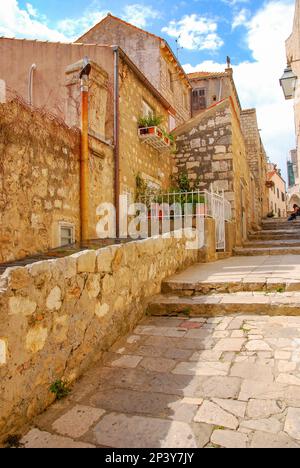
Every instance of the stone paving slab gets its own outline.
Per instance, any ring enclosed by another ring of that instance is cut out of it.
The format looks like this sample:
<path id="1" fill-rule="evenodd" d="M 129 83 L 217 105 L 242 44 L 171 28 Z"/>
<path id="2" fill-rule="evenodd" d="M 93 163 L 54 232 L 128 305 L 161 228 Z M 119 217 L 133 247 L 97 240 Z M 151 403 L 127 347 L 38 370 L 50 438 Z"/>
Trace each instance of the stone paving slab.
<path id="1" fill-rule="evenodd" d="M 26 432 L 21 442 L 26 448 L 55 447 L 93 448 L 98 447 L 129 448 L 133 447 L 164 448 L 189 448 L 216 447 L 239 448 L 269 447 L 300 448 L 300 351 L 300 317 L 272 317 L 267 315 L 242 314 L 199 319 L 155 317 L 146 317 L 132 333 L 115 344 L 103 361 L 91 369 L 79 380 L 67 398 L 55 404 L 33 421 L 33 428 Z M 204 332 L 202 336 L 195 336 L 198 331 Z"/>

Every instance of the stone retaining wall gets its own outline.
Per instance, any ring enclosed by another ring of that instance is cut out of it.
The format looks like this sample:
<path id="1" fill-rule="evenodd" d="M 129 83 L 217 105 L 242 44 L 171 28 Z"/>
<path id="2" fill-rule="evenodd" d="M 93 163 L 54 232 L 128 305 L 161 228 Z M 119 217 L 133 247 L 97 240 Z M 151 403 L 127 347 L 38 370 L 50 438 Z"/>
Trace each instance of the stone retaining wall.
<path id="1" fill-rule="evenodd" d="M 65 258 L 41 262 L 27 266 L 8 269 L 0 279 L 0 437 L 15 432 L 18 428 L 53 402 L 54 397 L 49 391 L 49 386 L 58 379 L 65 379 L 69 382 L 73 382 L 119 338 L 134 327 L 143 315 L 148 298 L 160 292 L 162 280 L 197 261 L 198 251 L 186 249 L 186 238 L 173 238 L 164 235 L 140 241 L 136 241 L 125 245 L 110 247 L 96 251 L 85 251 Z"/>

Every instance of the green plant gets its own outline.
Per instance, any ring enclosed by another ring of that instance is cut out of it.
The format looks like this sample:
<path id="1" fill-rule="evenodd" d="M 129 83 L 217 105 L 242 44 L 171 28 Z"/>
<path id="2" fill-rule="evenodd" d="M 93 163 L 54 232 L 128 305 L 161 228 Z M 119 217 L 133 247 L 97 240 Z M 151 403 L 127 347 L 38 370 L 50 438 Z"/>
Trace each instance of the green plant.
<path id="1" fill-rule="evenodd" d="M 177 180 L 178 187 L 181 192 L 190 192 L 191 190 L 190 182 L 189 180 L 187 171 L 182 171 L 184 172 L 179 173 Z"/>
<path id="2" fill-rule="evenodd" d="M 276 287 L 276 292 L 279 293 L 283 293 L 285 291 L 284 287 L 278 287 L 277 289 Z"/>
<path id="3" fill-rule="evenodd" d="M 55 394 L 57 400 L 60 400 L 66 397 L 70 392 L 71 391 L 67 383 L 59 379 L 52 384 L 49 389 L 51 393 Z"/>
<path id="4" fill-rule="evenodd" d="M 169 140 L 170 138 L 171 143 L 175 144 L 175 136 L 172 134 L 168 134 Z"/>
<path id="5" fill-rule="evenodd" d="M 139 200 L 147 194 L 147 192 L 148 187 L 147 183 L 140 174 L 139 172 L 136 177 L 136 201 L 141 201 Z"/>
<path id="6" fill-rule="evenodd" d="M 138 120 L 138 124 L 139 128 L 147 128 L 151 127 L 160 126 L 161 125 L 163 121 L 163 117 L 162 116 L 150 115 L 146 117 L 144 116 L 139 118 Z"/>
<path id="7" fill-rule="evenodd" d="M 182 310 L 181 309 L 180 314 L 187 316 L 190 316 L 191 310 L 191 308 L 186 308 Z"/>

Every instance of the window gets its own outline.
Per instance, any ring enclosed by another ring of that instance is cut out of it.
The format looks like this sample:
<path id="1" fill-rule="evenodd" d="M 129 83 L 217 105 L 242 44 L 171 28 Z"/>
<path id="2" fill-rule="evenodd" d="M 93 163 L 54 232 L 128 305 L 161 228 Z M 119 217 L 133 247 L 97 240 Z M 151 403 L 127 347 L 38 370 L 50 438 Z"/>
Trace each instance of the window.
<path id="1" fill-rule="evenodd" d="M 283 192 L 281 194 L 282 198 L 283 203 L 285 200 L 285 195 Z"/>
<path id="2" fill-rule="evenodd" d="M 74 225 L 67 223 L 61 223 L 59 226 L 59 232 L 60 246 L 65 246 L 73 244 L 75 241 L 75 230 Z"/>
<path id="3" fill-rule="evenodd" d="M 170 132 L 176 128 L 176 121 L 174 116 L 170 114 L 169 115 L 169 130 Z"/>
<path id="4" fill-rule="evenodd" d="M 280 197 L 279 193 L 279 189 L 277 187 L 277 196 L 278 200 Z"/>
<path id="5" fill-rule="evenodd" d="M 174 87 L 172 73 L 168 68 L 168 77 L 169 87 L 172 92 L 174 91 Z"/>
<path id="6" fill-rule="evenodd" d="M 155 116 L 154 115 L 155 113 L 153 108 L 145 101 L 143 99 L 142 104 L 142 113 L 143 117 Z"/>
<path id="7" fill-rule="evenodd" d="M 185 109 L 189 109 L 189 96 L 188 92 L 184 91 L 183 94 L 183 105 Z"/>
<path id="8" fill-rule="evenodd" d="M 198 89 L 194 89 L 192 93 L 192 107 L 194 111 L 195 111 L 207 108 L 206 107 L 206 95 L 205 90 L 204 88 L 200 88 Z"/>

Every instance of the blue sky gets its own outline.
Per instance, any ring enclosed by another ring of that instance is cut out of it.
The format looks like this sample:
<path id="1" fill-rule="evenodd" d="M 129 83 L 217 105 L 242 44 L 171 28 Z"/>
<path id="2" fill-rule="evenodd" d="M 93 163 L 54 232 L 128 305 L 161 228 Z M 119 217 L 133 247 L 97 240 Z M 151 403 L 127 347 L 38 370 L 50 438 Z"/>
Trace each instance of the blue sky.
<path id="1" fill-rule="evenodd" d="M 212 58 L 217 61 L 222 61 L 227 55 L 231 56 L 233 63 L 238 63 L 243 60 L 251 59 L 251 53 L 244 42 L 244 35 L 243 28 L 237 27 L 232 29 L 233 20 L 241 11 L 245 12 L 246 19 L 250 17 L 261 8 L 263 2 L 259 0 L 244 1 L 208 0 L 184 0 L 177 2 L 169 0 L 153 0 L 142 2 L 131 2 L 127 0 L 110 0 L 108 9 L 106 1 L 96 0 L 83 2 L 79 0 L 29 0 L 31 1 L 21 0 L 18 3 L 21 9 L 26 10 L 28 3 L 41 15 L 46 15 L 48 27 L 65 32 L 59 26 L 61 22 L 67 19 L 75 21 L 80 20 L 81 12 L 85 16 L 91 15 L 91 24 L 93 24 L 92 15 L 99 12 L 99 16 L 104 12 L 109 11 L 117 16 L 132 20 L 134 14 L 128 13 L 128 7 L 137 5 L 142 8 L 139 16 L 137 13 L 136 23 L 142 23 L 145 18 L 145 25 L 149 31 L 165 37 L 176 52 L 177 45 L 174 37 L 169 36 L 163 29 L 172 21 L 180 21 L 182 17 L 196 14 L 205 17 L 212 23 L 217 24 L 217 33 L 224 44 L 215 50 L 206 49 L 189 51 L 185 48 L 180 50 L 180 60 L 196 65 L 200 61 Z M 74 33 L 80 35 L 85 29 L 79 21 Z M 8 0 L 0 0 L 0 2 L 5 2 Z M 137 24 L 143 27 L 144 24 Z"/>
<path id="2" fill-rule="evenodd" d="M 57 41 L 72 41 L 95 24 L 109 12 L 165 38 L 176 52 L 178 39 L 180 60 L 187 72 L 198 70 L 221 71 L 225 68 L 226 56 L 230 56 L 233 64 L 234 76 L 243 108 L 256 107 L 263 141 L 270 159 L 279 164 L 286 175 L 286 159 L 289 151 L 295 144 L 292 102 L 285 102 L 278 82 L 286 63 L 284 42 L 291 32 L 294 9 L 294 0 L 185 0 L 175 2 L 170 0 L 110 0 L 109 5 L 107 1 L 99 0 L 24 0 L 0 0 L 0 35 L 10 37 L 33 38 Z"/>

